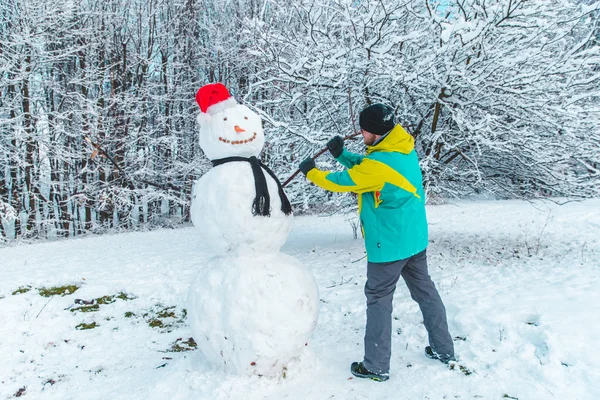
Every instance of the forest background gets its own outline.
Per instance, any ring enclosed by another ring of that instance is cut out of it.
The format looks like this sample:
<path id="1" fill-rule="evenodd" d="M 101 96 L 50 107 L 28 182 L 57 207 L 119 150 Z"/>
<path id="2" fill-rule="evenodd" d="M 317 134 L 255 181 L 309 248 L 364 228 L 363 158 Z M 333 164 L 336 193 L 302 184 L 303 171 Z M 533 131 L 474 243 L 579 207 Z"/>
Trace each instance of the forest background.
<path id="1" fill-rule="evenodd" d="M 356 133 L 359 110 L 378 101 L 393 107 L 398 121 L 414 136 L 430 201 L 477 196 L 496 198 L 587 198 L 600 196 L 600 1 L 537 0 L 370 0 L 302 0 L 287 2 L 267 0 L 0 0 L 0 243 L 21 239 L 75 236 L 80 234 L 178 225 L 188 221 L 192 183 L 211 167 L 198 145 L 196 90 L 208 82 L 223 82 L 236 98 L 262 115 L 267 139 L 261 157 L 283 181 L 296 170 L 301 160 L 319 151 L 332 136 Z M 351 211 L 356 207 L 352 195 L 327 193 L 298 178 L 285 189 L 297 212 Z M 336 168 L 331 157 L 322 156 L 317 163 L 324 168 Z M 348 141 L 350 150 L 362 152 L 360 140 Z"/>

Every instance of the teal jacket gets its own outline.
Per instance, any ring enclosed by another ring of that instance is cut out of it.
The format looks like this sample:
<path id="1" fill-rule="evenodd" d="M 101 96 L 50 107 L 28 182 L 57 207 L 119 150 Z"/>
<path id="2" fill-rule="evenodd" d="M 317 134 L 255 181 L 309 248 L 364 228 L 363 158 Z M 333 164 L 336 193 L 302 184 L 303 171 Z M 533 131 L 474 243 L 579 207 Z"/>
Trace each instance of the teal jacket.
<path id="1" fill-rule="evenodd" d="M 414 139 L 400 125 L 396 125 L 393 130 L 372 146 L 367 147 L 366 156 L 356 154 L 344 149 L 342 153 L 336 160 L 348 169 L 340 172 L 321 171 L 315 167 L 307 173 L 307 178 L 322 189 L 338 192 L 354 192 L 358 194 L 358 206 L 368 262 L 388 262 L 408 258 L 424 250 L 428 244 L 428 230 L 425 207 L 425 195 L 422 182 L 422 176 L 417 155 L 414 149 Z"/>

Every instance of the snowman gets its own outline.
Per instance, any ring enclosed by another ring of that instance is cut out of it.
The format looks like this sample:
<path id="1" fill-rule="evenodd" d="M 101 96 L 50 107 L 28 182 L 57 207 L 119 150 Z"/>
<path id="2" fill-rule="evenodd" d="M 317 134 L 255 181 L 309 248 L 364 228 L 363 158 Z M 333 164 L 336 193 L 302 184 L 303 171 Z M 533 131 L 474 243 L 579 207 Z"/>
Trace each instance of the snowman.
<path id="1" fill-rule="evenodd" d="M 204 265 L 191 285 L 188 296 L 188 317 L 197 346 L 212 365 L 237 374 L 275 376 L 284 371 L 290 361 L 301 355 L 316 325 L 318 310 L 318 291 L 314 277 L 300 261 L 279 252 L 290 230 L 292 221 L 291 206 L 276 175 L 257 159 L 264 145 L 264 134 L 260 117 L 244 105 L 238 104 L 221 83 L 205 85 L 197 92 L 196 99 L 201 111 L 198 117 L 200 128 L 200 147 L 215 166 L 195 182 L 191 210 L 192 221 L 199 234 L 214 253 L 214 257 Z"/>

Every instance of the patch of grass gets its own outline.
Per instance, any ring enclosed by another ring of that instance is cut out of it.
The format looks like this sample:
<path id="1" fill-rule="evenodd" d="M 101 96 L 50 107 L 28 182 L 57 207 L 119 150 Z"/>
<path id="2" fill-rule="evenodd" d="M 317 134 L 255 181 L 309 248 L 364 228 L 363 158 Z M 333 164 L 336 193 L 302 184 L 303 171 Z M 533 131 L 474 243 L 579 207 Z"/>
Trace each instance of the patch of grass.
<path id="1" fill-rule="evenodd" d="M 459 367 L 461 371 L 462 372 L 466 375 L 468 376 L 472 374 L 474 372 L 461 364 Z"/>
<path id="2" fill-rule="evenodd" d="M 93 300 L 95 305 L 100 305 L 100 304 L 104 305 L 107 304 L 111 304 L 115 302 L 115 295 L 111 296 L 106 295 L 99 298 Z"/>
<path id="3" fill-rule="evenodd" d="M 160 318 L 176 318 L 176 315 L 174 311 L 170 311 L 176 308 L 175 306 L 171 306 L 171 307 L 164 308 L 164 309 L 156 314 L 157 317 Z"/>
<path id="4" fill-rule="evenodd" d="M 73 308 L 69 311 L 74 312 L 94 312 L 99 310 L 99 305 L 97 304 L 93 304 L 91 305 L 87 305 Z"/>
<path id="5" fill-rule="evenodd" d="M 184 342 L 182 338 L 179 338 L 173 343 L 172 348 L 166 351 L 173 352 L 180 352 L 193 351 L 197 349 L 197 345 L 194 339 L 190 338 Z"/>
<path id="6" fill-rule="evenodd" d="M 124 316 L 127 318 L 131 318 L 136 316 L 136 314 L 130 311 L 126 312 L 125 312 Z"/>
<path id="7" fill-rule="evenodd" d="M 120 292 L 117 296 L 116 294 L 116 298 L 126 301 L 131 300 L 133 300 L 137 298 L 136 296 L 127 294 L 123 292 Z"/>
<path id="8" fill-rule="evenodd" d="M 473 371 L 466 367 L 457 363 L 453 363 L 448 367 L 452 370 L 456 370 L 457 369 L 467 376 L 471 375 L 473 372 Z"/>
<path id="9" fill-rule="evenodd" d="M 167 332 L 171 332 L 176 327 L 184 323 L 188 312 L 184 309 L 178 311 L 176 306 L 165 306 L 158 303 L 153 309 L 148 312 L 143 314 L 143 317 L 150 327 L 163 329 Z"/>
<path id="10" fill-rule="evenodd" d="M 152 320 L 148 321 L 148 325 L 153 328 L 161 328 L 165 326 L 163 322 L 159 319 L 150 319 Z"/>
<path id="11" fill-rule="evenodd" d="M 123 292 L 119 292 L 118 294 L 112 295 L 106 295 L 92 300 L 91 302 L 94 304 L 104 305 L 113 303 L 118 299 L 126 301 L 135 299 L 136 297 L 132 295 L 129 295 Z"/>
<path id="12" fill-rule="evenodd" d="M 27 285 L 28 286 L 23 286 L 18 288 L 18 289 L 13 292 L 12 291 L 12 295 L 22 294 L 25 293 L 29 292 L 32 288 L 31 286 Z"/>
<path id="13" fill-rule="evenodd" d="M 81 306 L 73 308 L 69 311 L 74 312 L 93 312 L 98 311 L 101 305 L 106 305 L 114 303 L 117 299 L 126 300 L 131 300 L 136 298 L 136 297 L 128 295 L 122 292 L 114 295 L 107 295 L 91 300 L 75 299 L 75 303 L 81 305 Z M 133 316 L 133 314 L 127 317 Z"/>
<path id="14" fill-rule="evenodd" d="M 87 323 L 82 323 L 76 326 L 75 328 L 78 330 L 86 330 L 93 329 L 99 326 L 96 322 L 91 322 L 93 323 L 85 324 Z"/>
<path id="15" fill-rule="evenodd" d="M 78 290 L 80 286 L 74 285 L 66 285 L 62 286 L 47 288 L 39 288 L 38 291 L 41 296 L 45 297 L 49 297 L 57 295 L 63 296 L 71 294 Z"/>

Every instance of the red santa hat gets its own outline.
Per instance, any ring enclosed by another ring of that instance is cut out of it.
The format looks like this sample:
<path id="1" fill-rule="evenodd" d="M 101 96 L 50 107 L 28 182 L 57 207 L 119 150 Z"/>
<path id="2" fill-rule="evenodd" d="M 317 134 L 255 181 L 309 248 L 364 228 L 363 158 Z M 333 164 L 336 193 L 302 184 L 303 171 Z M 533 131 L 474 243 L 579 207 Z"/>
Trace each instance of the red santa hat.
<path id="1" fill-rule="evenodd" d="M 238 103 L 230 94 L 226 87 L 220 83 L 216 83 L 212 84 L 208 84 L 200 88 L 197 92 L 195 98 L 201 110 L 201 114 L 205 114 L 207 117 L 215 114 L 229 108 L 235 107 Z"/>

